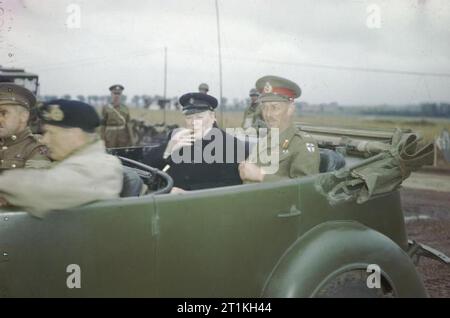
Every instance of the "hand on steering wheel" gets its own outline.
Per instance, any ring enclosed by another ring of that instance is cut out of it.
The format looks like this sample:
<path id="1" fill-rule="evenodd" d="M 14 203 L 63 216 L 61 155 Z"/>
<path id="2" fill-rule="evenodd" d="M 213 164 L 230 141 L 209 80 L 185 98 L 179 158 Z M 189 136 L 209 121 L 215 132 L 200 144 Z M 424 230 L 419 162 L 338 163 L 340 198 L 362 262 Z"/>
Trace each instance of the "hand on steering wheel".
<path id="1" fill-rule="evenodd" d="M 170 193 L 173 187 L 173 180 L 171 176 L 164 172 L 158 169 L 149 166 L 131 159 L 119 156 L 119 158 L 123 164 L 131 168 L 137 169 L 138 174 L 140 170 L 144 175 L 149 174 L 152 176 L 149 178 L 144 176 L 144 183 L 151 189 L 158 187 L 152 194 L 157 194 Z"/>

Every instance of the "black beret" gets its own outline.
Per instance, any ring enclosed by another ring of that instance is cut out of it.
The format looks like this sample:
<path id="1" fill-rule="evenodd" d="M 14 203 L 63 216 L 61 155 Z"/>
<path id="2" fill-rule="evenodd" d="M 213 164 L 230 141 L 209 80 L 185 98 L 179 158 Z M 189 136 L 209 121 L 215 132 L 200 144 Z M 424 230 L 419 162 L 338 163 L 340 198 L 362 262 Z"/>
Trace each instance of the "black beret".
<path id="1" fill-rule="evenodd" d="M 39 108 L 38 113 L 44 124 L 54 125 L 66 128 L 79 128 L 87 132 L 92 133 L 100 124 L 100 118 L 94 107 L 81 101 L 60 99 L 51 101 L 45 103 Z"/>
<path id="2" fill-rule="evenodd" d="M 209 110 L 212 111 L 217 107 L 218 103 L 217 99 L 210 95 L 202 93 L 198 93 L 187 93 L 180 97 L 179 101 L 183 108 L 182 110 L 185 115 L 207 111 Z"/>

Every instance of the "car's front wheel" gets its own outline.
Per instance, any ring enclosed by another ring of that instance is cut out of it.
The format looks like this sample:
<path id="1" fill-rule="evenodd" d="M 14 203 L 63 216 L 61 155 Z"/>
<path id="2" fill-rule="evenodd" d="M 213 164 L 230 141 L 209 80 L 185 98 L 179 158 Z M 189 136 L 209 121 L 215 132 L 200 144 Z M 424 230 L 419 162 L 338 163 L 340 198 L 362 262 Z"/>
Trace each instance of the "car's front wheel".
<path id="1" fill-rule="evenodd" d="M 376 287 L 370 288 L 368 283 L 369 273 L 363 270 L 351 270 L 339 274 L 329 279 L 319 290 L 314 296 L 320 298 L 380 298 L 395 297 L 393 290 L 388 282 L 383 278 L 381 278 L 380 287 Z"/>

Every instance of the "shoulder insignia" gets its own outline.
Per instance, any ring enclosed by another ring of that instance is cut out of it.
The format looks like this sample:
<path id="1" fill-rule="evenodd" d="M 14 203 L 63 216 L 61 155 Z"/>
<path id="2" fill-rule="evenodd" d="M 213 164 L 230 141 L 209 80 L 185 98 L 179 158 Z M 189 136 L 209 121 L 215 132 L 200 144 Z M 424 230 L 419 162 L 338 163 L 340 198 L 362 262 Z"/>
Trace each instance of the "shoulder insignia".
<path id="1" fill-rule="evenodd" d="M 308 151 L 312 153 L 313 152 L 315 152 L 315 148 L 316 148 L 314 144 L 312 143 L 306 143 L 306 147 Z"/>

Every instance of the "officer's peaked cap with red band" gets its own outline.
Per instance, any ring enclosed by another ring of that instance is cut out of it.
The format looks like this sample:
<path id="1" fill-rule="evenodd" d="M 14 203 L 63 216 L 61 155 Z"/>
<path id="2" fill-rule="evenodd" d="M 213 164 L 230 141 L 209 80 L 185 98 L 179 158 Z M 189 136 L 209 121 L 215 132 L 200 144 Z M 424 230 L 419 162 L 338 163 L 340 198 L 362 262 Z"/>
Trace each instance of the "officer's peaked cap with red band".
<path id="1" fill-rule="evenodd" d="M 261 94 L 259 98 L 261 102 L 293 101 L 296 97 L 297 98 L 301 96 L 301 89 L 297 84 L 290 80 L 281 77 L 268 75 L 270 76 L 265 76 L 257 80 L 255 87 Z"/>

